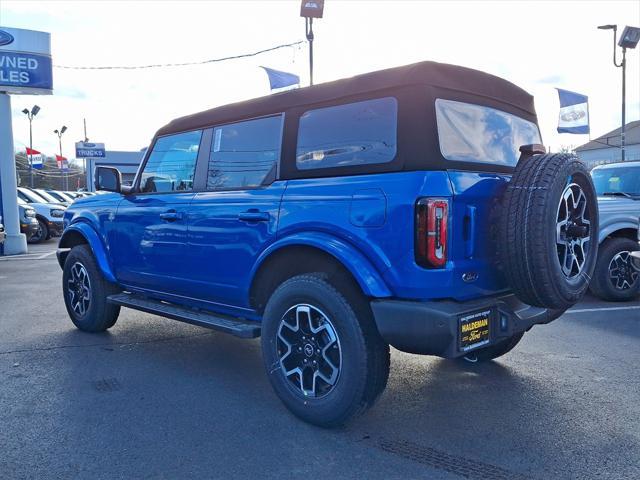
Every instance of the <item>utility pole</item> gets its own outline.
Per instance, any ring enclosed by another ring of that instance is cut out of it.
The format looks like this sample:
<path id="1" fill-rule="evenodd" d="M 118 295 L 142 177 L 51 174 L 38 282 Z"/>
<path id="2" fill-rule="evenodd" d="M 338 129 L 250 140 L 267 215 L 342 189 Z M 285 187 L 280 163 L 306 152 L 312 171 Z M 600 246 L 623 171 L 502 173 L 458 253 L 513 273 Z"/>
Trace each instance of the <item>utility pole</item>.
<path id="1" fill-rule="evenodd" d="M 621 141 L 621 159 L 623 163 L 625 160 L 625 141 L 626 119 L 626 47 L 622 47 L 622 52 L 622 114 Z"/>
<path id="2" fill-rule="evenodd" d="M 26 108 L 21 111 L 27 116 L 29 123 L 29 148 L 31 152 L 33 149 L 32 134 L 32 122 L 33 118 L 37 115 L 41 108 L 37 105 L 34 105 L 30 111 Z M 33 166 L 32 155 L 30 152 L 29 156 L 28 154 L 29 164 L 30 187 L 34 188 Z"/>
<path id="3" fill-rule="evenodd" d="M 309 65 L 310 85 L 313 86 L 313 42 L 314 38 L 313 27 L 313 18 L 305 18 L 306 36 L 309 43 Z"/>
<path id="4" fill-rule="evenodd" d="M 608 24 L 610 25 L 601 25 L 596 28 L 606 30 L 613 30 L 613 62 L 615 67 L 622 68 L 622 109 L 621 142 L 621 161 L 625 162 L 625 142 L 626 120 L 626 52 L 627 48 L 634 49 L 637 45 L 640 39 L 640 28 L 627 26 L 624 29 L 619 42 L 617 42 L 617 25 Z M 616 54 L 617 50 L 616 46 L 622 47 L 622 60 L 620 64 L 617 63 L 617 58 Z"/>
<path id="5" fill-rule="evenodd" d="M 67 174 L 64 169 L 64 164 L 62 152 L 61 140 L 62 134 L 64 134 L 67 129 L 67 127 L 63 125 L 60 130 L 57 129 L 53 132 L 58 136 L 59 142 L 59 153 L 62 170 L 63 189 L 66 191 L 68 190 L 68 178 Z"/>
<path id="6" fill-rule="evenodd" d="M 83 172 L 85 184 L 85 190 L 89 191 L 89 188 L 87 184 L 86 186 L 87 180 L 87 158 L 83 156 Z M 84 126 L 84 142 L 88 142 L 89 140 L 87 134 L 86 118 L 83 118 Z M 78 188 L 79 190 L 79 186 L 78 184 Z"/>
<path id="7" fill-rule="evenodd" d="M 302 0 L 301 7 L 300 16 L 305 18 L 305 29 L 306 37 L 309 43 L 309 65 L 310 85 L 313 85 L 313 43 L 314 39 L 313 26 L 313 18 L 322 18 L 323 16 L 324 0 Z"/>

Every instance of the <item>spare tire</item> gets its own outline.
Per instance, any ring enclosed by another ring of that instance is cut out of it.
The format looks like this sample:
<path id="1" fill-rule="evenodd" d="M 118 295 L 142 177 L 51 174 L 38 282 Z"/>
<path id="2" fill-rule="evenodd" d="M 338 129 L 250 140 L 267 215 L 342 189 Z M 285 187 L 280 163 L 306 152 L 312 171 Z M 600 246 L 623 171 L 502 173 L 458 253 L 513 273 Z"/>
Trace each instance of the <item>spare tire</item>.
<path id="1" fill-rule="evenodd" d="M 564 310 L 576 303 L 586 292 L 595 267 L 598 247 L 598 212 L 596 192 L 590 175 L 583 163 L 573 154 L 543 154 L 523 157 L 519 162 L 502 198 L 498 229 L 498 249 L 501 266 L 509 286 L 521 301 L 532 306 Z"/>

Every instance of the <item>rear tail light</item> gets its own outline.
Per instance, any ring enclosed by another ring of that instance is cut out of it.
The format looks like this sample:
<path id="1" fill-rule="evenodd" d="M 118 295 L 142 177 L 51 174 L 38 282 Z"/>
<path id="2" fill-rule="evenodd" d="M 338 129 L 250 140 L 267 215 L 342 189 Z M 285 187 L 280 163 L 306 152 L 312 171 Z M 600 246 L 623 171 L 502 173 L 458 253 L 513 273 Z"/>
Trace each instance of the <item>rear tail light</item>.
<path id="1" fill-rule="evenodd" d="M 430 268 L 442 268 L 446 264 L 447 258 L 448 214 L 449 204 L 446 199 L 430 198 L 423 198 L 418 201 L 416 205 L 416 220 L 415 231 L 416 235 L 415 248 L 415 253 L 416 261 L 419 265 Z"/>

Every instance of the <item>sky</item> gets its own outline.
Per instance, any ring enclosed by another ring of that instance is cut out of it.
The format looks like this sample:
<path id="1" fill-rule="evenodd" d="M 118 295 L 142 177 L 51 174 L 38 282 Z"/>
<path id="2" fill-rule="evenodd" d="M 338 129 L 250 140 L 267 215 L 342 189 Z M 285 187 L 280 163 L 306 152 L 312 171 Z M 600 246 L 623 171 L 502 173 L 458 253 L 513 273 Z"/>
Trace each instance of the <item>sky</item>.
<path id="1" fill-rule="evenodd" d="M 640 25 L 640 0 L 564 1 L 478 1 L 325 0 L 324 18 L 314 22 L 314 81 L 318 83 L 427 59 L 470 67 L 503 77 L 534 95 L 543 142 L 553 150 L 588 142 L 588 135 L 556 134 L 559 104 L 555 87 L 579 92 L 589 97 L 592 139 L 620 126 L 621 69 L 613 66 L 612 32 L 596 29 L 599 24 Z M 246 53 L 304 39 L 304 20 L 299 17 L 300 0 L 280 1 L 218 0 L 202 1 L 92 1 L 28 1 L 0 0 L 0 26 L 51 31 L 53 65 L 70 66 L 114 66 L 197 61 Z M 12 96 L 14 148 L 23 149 L 29 138 L 28 122 L 21 110 L 37 103 L 42 109 L 33 122 L 34 147 L 46 154 L 57 154 L 57 137 L 52 131 L 65 125 L 69 128 L 63 138 L 63 154 L 73 158 L 73 143 L 84 138 L 82 118 L 86 118 L 89 140 L 105 143 L 108 150 L 139 150 L 148 145 L 156 130 L 175 117 L 270 93 L 268 80 L 261 65 L 298 74 L 308 85 L 308 50 L 305 44 L 246 59 L 198 66 L 131 70 L 71 70 L 54 68 L 54 96 Z M 640 119 L 640 47 L 627 53 L 627 122 Z"/>

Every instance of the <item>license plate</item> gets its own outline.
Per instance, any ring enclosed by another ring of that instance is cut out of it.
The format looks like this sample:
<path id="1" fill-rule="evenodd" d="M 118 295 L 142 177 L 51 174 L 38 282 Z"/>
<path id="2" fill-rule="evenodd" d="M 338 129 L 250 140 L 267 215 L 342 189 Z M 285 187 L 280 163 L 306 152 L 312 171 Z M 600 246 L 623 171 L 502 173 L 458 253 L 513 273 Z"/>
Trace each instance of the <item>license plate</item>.
<path id="1" fill-rule="evenodd" d="M 492 314 L 492 310 L 489 309 L 468 314 L 459 318 L 459 350 L 465 352 L 485 345 L 490 342 L 490 329 Z"/>

